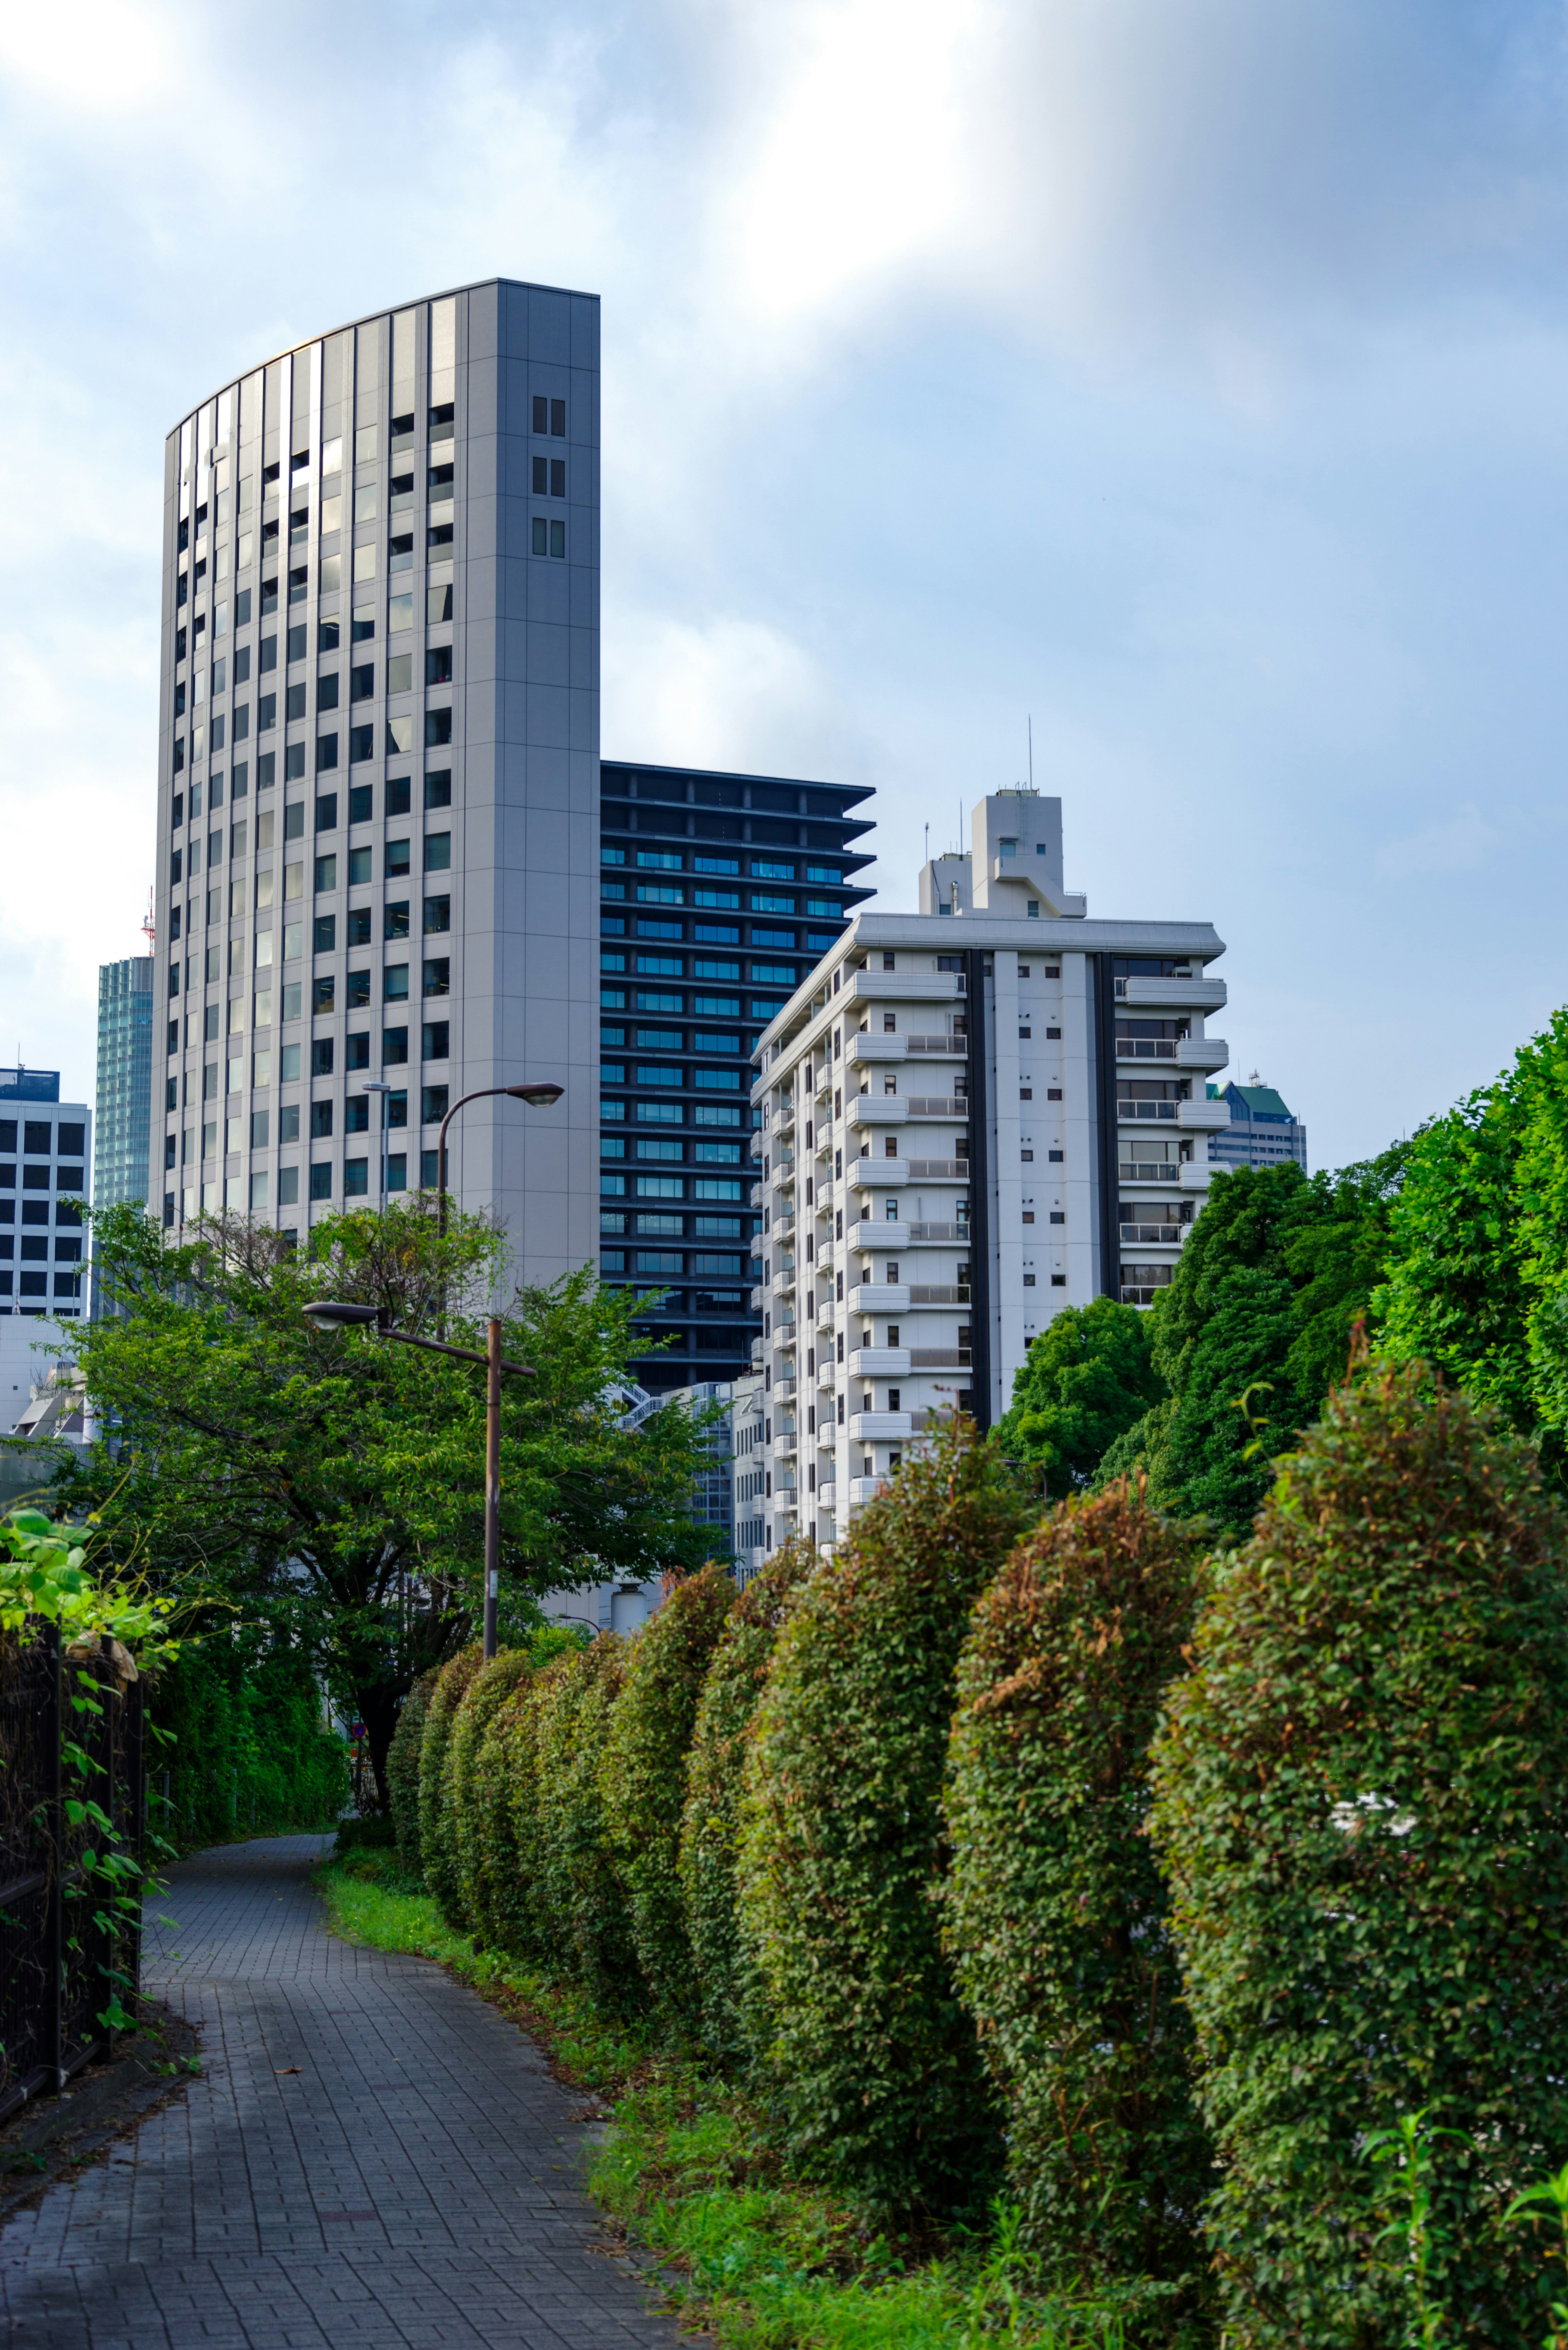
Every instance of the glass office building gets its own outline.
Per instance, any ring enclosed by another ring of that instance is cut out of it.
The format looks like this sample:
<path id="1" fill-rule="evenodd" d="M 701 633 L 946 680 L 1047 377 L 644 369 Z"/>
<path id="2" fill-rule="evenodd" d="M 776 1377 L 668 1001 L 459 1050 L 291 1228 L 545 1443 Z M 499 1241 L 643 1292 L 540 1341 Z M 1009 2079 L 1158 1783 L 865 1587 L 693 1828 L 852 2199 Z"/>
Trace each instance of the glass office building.
<path id="1" fill-rule="evenodd" d="M 149 1197 L 153 1005 L 153 958 L 150 955 L 126 958 L 99 968 L 96 1107 L 97 1146 L 94 1162 L 92 1204 L 96 1210 L 126 1201 L 146 1202 Z"/>
<path id="2" fill-rule="evenodd" d="M 606 1279 L 667 1295 L 644 1326 L 665 1344 L 637 1365 L 637 1378 L 651 1392 L 744 1377 L 763 1318 L 751 1305 L 753 1240 L 761 1220 L 753 1204 L 750 1055 L 759 1034 L 841 934 L 850 912 L 870 894 L 854 879 L 871 857 L 857 847 L 871 820 L 853 814 L 870 790 L 808 780 L 605 762 L 600 776 L 600 1078 L 599 1265 Z"/>

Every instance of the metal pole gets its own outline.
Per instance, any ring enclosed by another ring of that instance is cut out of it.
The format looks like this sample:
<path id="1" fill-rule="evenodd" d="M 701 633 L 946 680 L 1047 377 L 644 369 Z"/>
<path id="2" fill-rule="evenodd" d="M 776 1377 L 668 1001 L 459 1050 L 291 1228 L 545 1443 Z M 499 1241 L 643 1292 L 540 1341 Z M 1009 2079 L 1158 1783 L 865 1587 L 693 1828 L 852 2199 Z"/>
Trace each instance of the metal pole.
<path id="1" fill-rule="evenodd" d="M 483 1645 L 484 1660 L 490 1661 L 497 1653 L 500 1526 L 500 1425 L 502 1322 L 492 1316 L 487 1325 L 486 1485 L 485 1490 L 485 1575 Z"/>

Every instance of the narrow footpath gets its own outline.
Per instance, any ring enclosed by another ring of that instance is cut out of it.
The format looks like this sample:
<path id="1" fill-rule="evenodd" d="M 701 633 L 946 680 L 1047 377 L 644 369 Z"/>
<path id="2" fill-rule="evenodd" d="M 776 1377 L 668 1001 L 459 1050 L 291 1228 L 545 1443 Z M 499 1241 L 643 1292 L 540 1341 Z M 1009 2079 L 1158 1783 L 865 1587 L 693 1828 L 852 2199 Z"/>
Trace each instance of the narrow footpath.
<path id="1" fill-rule="evenodd" d="M 203 2076 L 71 2185 L 57 2185 L 0 2232 L 0 2307 L 5 2342 L 24 2350 L 672 2350 L 684 2338 L 674 2323 L 651 2313 L 636 2276 L 606 2239 L 580 2187 L 587 2131 L 570 2116 L 581 2101 L 553 2081 L 535 2045 L 496 2012 L 428 1960 L 350 1946 L 329 1935 L 307 1874 L 327 1838 L 267 1839 L 197 1855 L 172 1872 L 168 1898 L 152 1908 L 178 1924 L 148 1929 L 145 1987 L 194 2022 L 203 2035 Z"/>

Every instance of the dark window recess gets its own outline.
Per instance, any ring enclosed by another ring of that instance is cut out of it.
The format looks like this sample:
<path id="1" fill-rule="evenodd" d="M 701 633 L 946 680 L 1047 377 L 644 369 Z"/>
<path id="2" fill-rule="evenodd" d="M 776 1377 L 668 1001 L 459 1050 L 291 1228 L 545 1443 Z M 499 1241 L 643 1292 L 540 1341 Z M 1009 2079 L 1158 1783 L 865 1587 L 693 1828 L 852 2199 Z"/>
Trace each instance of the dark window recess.
<path id="1" fill-rule="evenodd" d="M 350 672 L 350 698 L 353 702 L 373 698 L 375 688 L 375 668 L 373 662 L 353 667 Z"/>
<path id="2" fill-rule="evenodd" d="M 543 496 L 548 494 L 549 461 L 544 454 L 533 456 L 531 487 L 534 494 Z"/>
<path id="3" fill-rule="evenodd" d="M 448 1058 L 450 1050 L 450 1023 L 443 1021 L 424 1023 L 422 1034 L 421 1056 L 423 1060 L 440 1060 Z"/>
<path id="4" fill-rule="evenodd" d="M 443 1085 L 424 1087 L 421 1090 L 421 1124 L 439 1123 L 446 1115 L 449 1105 L 449 1087 Z"/>
<path id="5" fill-rule="evenodd" d="M 427 748 L 448 744 L 452 741 L 452 712 L 449 709 L 427 711 L 425 720 L 425 743 Z"/>
<path id="6" fill-rule="evenodd" d="M 350 1072 L 368 1070 L 369 1066 L 369 1037 L 368 1033 L 349 1035 L 346 1040 L 345 1068 Z"/>
<path id="7" fill-rule="evenodd" d="M 306 714 L 307 685 L 303 681 L 286 688 L 286 718 L 290 721 L 301 719 Z"/>
<path id="8" fill-rule="evenodd" d="M 373 787 L 369 785 L 352 786 L 349 793 L 349 823 L 356 824 L 370 821 L 373 815 Z"/>
<path id="9" fill-rule="evenodd" d="M 366 1008 L 371 1001 L 371 975 L 369 970 L 350 972 L 347 976 L 345 1002 L 347 1009 Z"/>
<path id="10" fill-rule="evenodd" d="M 424 805 L 427 810 L 449 806 L 452 802 L 452 778 L 450 770 L 426 774 Z"/>
<path id="11" fill-rule="evenodd" d="M 368 1097 L 360 1096 L 348 1100 L 345 1105 L 344 1134 L 365 1132 L 369 1129 L 369 1105 Z"/>
<path id="12" fill-rule="evenodd" d="M 368 763 L 375 756 L 375 730 L 373 722 L 348 729 L 348 758 L 350 765 Z"/>
<path id="13" fill-rule="evenodd" d="M 369 909 L 351 910 L 346 919 L 346 944 L 349 947 L 369 945 L 372 936 L 372 915 Z"/>
<path id="14" fill-rule="evenodd" d="M 452 647 L 447 646 L 428 649 L 426 656 L 426 686 L 450 683 L 452 676 Z"/>
<path id="15" fill-rule="evenodd" d="M 336 982 L 332 975 L 317 977 L 313 982 L 311 992 L 311 1009 L 313 1014 L 329 1014 L 335 1009 Z"/>
<path id="16" fill-rule="evenodd" d="M 386 815 L 390 817 L 410 814 L 411 806 L 410 779 L 407 777 L 389 778 L 387 785 Z"/>
<path id="17" fill-rule="evenodd" d="M 406 1026 L 385 1028 L 383 1032 L 382 1066 L 405 1065 L 408 1059 L 408 1043 L 409 1032 Z"/>
<path id="18" fill-rule="evenodd" d="M 389 940 L 406 939 L 410 934 L 410 901 L 399 901 L 385 905 L 384 937 Z"/>
<path id="19" fill-rule="evenodd" d="M 330 914 L 317 917 L 314 923 L 314 952 L 318 953 L 333 952 L 336 948 L 337 917 Z"/>
<path id="20" fill-rule="evenodd" d="M 312 1139 L 331 1138 L 334 1130 L 334 1103 L 328 1101 L 312 1102 L 310 1115 L 310 1136 Z"/>
<path id="21" fill-rule="evenodd" d="M 314 1039 L 311 1049 L 311 1073 L 313 1076 L 326 1076 L 333 1074 L 335 1051 L 334 1041 L 330 1038 Z"/>
<path id="22" fill-rule="evenodd" d="M 315 827 L 317 832 L 336 828 L 337 822 L 337 796 L 336 793 L 317 794 L 316 802 L 315 819 Z"/>
<path id="23" fill-rule="evenodd" d="M 423 968 L 423 993 L 427 996 L 445 996 L 451 993 L 450 958 L 426 960 Z"/>
<path id="24" fill-rule="evenodd" d="M 317 682 L 317 705 L 319 712 L 337 707 L 339 700 L 339 676 L 337 671 L 318 678 Z"/>
<path id="25" fill-rule="evenodd" d="M 447 895 L 424 899 L 423 914 L 423 930 L 427 935 L 450 931 L 451 926 L 451 900 Z"/>

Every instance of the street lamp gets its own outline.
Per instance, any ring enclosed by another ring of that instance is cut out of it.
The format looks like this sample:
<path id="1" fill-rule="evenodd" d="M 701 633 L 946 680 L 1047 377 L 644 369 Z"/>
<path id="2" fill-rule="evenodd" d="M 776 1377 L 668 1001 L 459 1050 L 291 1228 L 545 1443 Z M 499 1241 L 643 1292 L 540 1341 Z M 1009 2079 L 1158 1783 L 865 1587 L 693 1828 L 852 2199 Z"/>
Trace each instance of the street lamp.
<path id="1" fill-rule="evenodd" d="M 385 1081 L 369 1081 L 365 1088 L 368 1095 L 381 1096 L 379 1202 L 383 1212 L 387 1207 L 389 1166 L 388 1158 L 389 1139 L 388 1125 L 391 1086 Z"/>
<path id="2" fill-rule="evenodd" d="M 500 1383 L 503 1371 L 522 1376 L 536 1376 L 532 1368 L 505 1359 L 501 1354 L 502 1321 L 493 1317 L 487 1321 L 487 1346 L 484 1353 L 403 1332 L 392 1326 L 388 1308 L 327 1300 L 309 1303 L 302 1312 L 314 1327 L 324 1331 L 361 1326 L 374 1329 L 377 1336 L 467 1362 L 483 1364 L 487 1369 L 486 1413 L 485 1582 L 483 1610 L 483 1657 L 487 1662 L 496 1655 L 498 1634 L 498 1588 L 500 1526 Z"/>
<path id="3" fill-rule="evenodd" d="M 446 1230 L 447 1170 L 447 1129 L 460 1109 L 474 1099 L 504 1095 L 521 1099 L 534 1107 L 550 1107 L 561 1097 L 565 1088 L 556 1084 L 546 1082 L 538 1084 L 517 1084 L 476 1089 L 465 1095 L 451 1107 L 442 1118 L 438 1141 L 438 1229 L 443 1237 Z"/>

